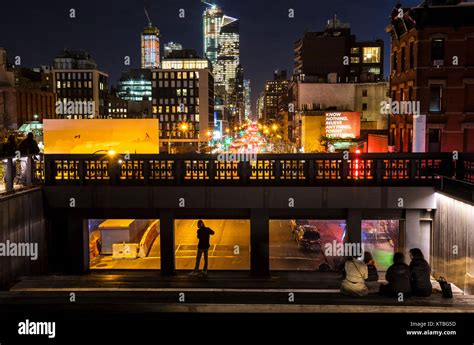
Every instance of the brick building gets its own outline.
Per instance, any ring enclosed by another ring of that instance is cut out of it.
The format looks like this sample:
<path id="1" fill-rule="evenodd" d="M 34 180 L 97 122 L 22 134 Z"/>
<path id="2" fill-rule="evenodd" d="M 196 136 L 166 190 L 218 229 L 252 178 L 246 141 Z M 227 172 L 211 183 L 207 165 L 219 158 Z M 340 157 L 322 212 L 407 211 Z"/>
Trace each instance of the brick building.
<path id="1" fill-rule="evenodd" d="M 420 139 L 422 150 L 431 152 L 462 151 L 474 151 L 474 3 L 463 2 L 443 1 L 427 1 L 422 5 L 412 8 L 394 8 L 391 25 L 386 30 L 392 34 L 391 47 L 390 94 L 393 101 L 412 101 L 419 102 L 420 112 L 423 123 L 420 131 L 414 130 L 413 121 L 413 114 L 390 114 L 390 144 L 396 152 L 412 152 L 413 142 Z"/>

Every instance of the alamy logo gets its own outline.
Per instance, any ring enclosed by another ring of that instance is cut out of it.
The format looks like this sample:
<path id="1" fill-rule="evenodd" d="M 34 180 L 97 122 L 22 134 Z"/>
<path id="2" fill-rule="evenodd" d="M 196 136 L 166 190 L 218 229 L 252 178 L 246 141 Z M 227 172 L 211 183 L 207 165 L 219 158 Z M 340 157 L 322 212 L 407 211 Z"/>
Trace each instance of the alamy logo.
<path id="1" fill-rule="evenodd" d="M 29 321 L 27 318 L 25 321 L 18 324 L 18 335 L 47 335 L 49 339 L 55 338 L 56 332 L 56 326 L 55 322 L 37 322 Z"/>
<path id="2" fill-rule="evenodd" d="M 31 261 L 36 261 L 38 258 L 38 243 L 20 243 L 10 242 L 8 239 L 5 243 L 0 242 L 0 257 L 30 257 Z"/>
<path id="3" fill-rule="evenodd" d="M 95 101 L 74 101 L 70 100 L 68 101 L 57 101 L 55 104 L 55 110 L 57 115 L 94 115 L 95 105 Z"/>
<path id="4" fill-rule="evenodd" d="M 255 153 L 220 153 L 222 154 L 218 154 L 217 160 L 223 162 L 237 162 L 244 161 L 242 162 L 252 161 L 256 161 L 257 159 L 257 154 Z"/>
<path id="5" fill-rule="evenodd" d="M 420 115 L 420 101 L 394 101 L 393 102 L 391 98 L 386 101 L 382 101 L 380 104 L 380 113 L 386 115 Z"/>
<path id="6" fill-rule="evenodd" d="M 324 252 L 325 256 L 351 257 L 362 257 L 364 253 L 364 245 L 361 243 L 339 243 L 334 240 L 331 242 L 325 243 L 324 248 Z"/>

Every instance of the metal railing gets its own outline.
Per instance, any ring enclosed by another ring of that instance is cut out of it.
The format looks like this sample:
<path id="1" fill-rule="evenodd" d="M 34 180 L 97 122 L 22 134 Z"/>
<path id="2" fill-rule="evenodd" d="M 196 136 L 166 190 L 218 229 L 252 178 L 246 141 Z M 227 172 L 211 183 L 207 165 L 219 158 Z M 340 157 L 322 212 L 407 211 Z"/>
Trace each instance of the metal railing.
<path id="1" fill-rule="evenodd" d="M 440 177 L 436 175 L 455 176 L 458 169 L 459 161 L 452 160 L 452 154 L 425 153 L 421 154 L 353 154 L 346 156 L 342 154 L 266 154 L 258 155 L 255 161 L 221 161 L 217 155 L 131 155 L 127 157 L 122 155 L 109 156 L 73 155 L 46 155 L 44 170 L 46 185 L 75 184 L 79 185 L 96 184 L 129 185 L 243 185 L 247 186 L 272 185 L 276 186 L 351 185 L 438 185 Z M 464 176 L 474 177 L 473 173 L 468 174 L 464 170 Z"/>
<path id="2" fill-rule="evenodd" d="M 459 159 L 453 160 L 452 153 L 417 153 L 351 154 L 347 156 L 340 154 L 267 154 L 257 155 L 257 160 L 247 161 L 220 161 L 218 155 L 76 155 L 52 155 L 23 157 L 23 169 L 24 185 L 31 186 L 38 184 L 53 185 L 168 185 L 279 186 L 339 186 L 347 185 L 384 186 L 419 185 L 440 186 L 441 175 L 469 182 L 474 182 L 474 154 L 459 154 Z M 20 160 L 10 157 L 1 159 L 4 172 L 2 178 L 7 192 L 14 188 L 13 181 L 18 174 L 16 165 Z"/>
<path id="3" fill-rule="evenodd" d="M 30 156 L 12 157 L 0 157 L 0 193 L 7 193 L 17 189 L 32 187 L 41 184 L 44 180 L 43 155 L 28 155 Z"/>

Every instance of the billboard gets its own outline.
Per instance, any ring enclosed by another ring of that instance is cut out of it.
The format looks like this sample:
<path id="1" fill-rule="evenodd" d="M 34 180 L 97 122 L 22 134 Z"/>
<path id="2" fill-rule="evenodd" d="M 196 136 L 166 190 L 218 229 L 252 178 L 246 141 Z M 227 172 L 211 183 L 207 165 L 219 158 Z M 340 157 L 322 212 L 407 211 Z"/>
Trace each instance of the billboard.
<path id="1" fill-rule="evenodd" d="M 44 125 L 44 154 L 90 154 L 107 152 L 112 150 L 118 153 L 143 154 L 155 154 L 159 153 L 159 124 L 157 119 L 49 119 L 45 119 L 43 123 Z"/>
<path id="2" fill-rule="evenodd" d="M 345 139 L 360 138 L 360 112 L 325 112 L 325 123 L 326 137 L 333 139 Z"/>

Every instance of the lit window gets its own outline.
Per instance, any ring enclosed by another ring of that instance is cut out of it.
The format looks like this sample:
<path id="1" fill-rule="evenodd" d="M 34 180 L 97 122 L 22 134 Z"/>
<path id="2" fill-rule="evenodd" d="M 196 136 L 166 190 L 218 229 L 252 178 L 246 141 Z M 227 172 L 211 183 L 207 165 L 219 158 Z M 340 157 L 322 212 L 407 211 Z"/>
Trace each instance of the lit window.
<path id="1" fill-rule="evenodd" d="M 380 63 L 380 47 L 363 47 L 363 63 Z"/>
<path id="2" fill-rule="evenodd" d="M 360 63 L 360 61 L 359 57 L 351 57 L 350 60 L 351 63 L 356 64 Z"/>
<path id="3" fill-rule="evenodd" d="M 429 111 L 432 112 L 441 112 L 442 110 L 442 93 L 443 89 L 442 85 L 431 85 L 430 88 L 430 96 Z"/>
<path id="4" fill-rule="evenodd" d="M 359 49 L 358 47 L 354 47 L 352 48 L 351 49 L 351 54 L 357 54 L 359 53 Z"/>

